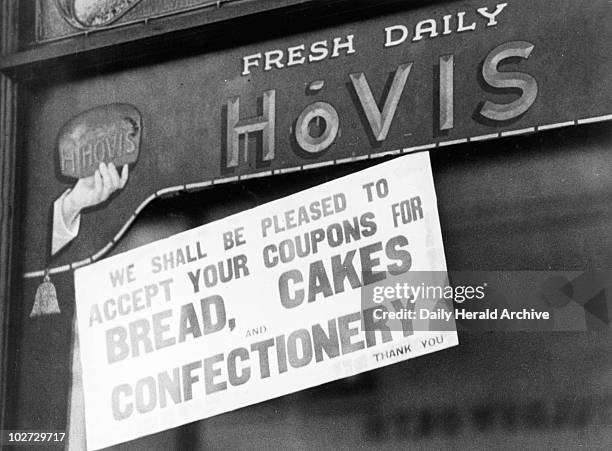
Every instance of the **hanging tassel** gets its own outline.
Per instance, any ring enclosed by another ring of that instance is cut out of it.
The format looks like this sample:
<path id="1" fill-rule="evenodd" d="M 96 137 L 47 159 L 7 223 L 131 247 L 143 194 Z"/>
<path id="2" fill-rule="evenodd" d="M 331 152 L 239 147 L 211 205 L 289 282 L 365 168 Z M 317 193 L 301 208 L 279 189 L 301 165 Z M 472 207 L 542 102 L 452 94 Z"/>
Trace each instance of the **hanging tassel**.
<path id="1" fill-rule="evenodd" d="M 38 287 L 36 292 L 34 305 L 30 314 L 30 318 L 51 314 L 58 314 L 60 313 L 55 286 L 53 284 L 50 279 L 48 269 L 45 273 L 43 281 Z"/>

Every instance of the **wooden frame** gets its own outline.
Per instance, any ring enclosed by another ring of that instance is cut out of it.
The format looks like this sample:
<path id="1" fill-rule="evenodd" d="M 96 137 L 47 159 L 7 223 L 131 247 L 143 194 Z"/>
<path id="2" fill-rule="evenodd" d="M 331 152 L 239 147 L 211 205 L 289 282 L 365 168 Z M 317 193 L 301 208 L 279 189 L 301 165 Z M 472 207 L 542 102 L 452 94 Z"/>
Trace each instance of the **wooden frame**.
<path id="1" fill-rule="evenodd" d="M 9 358 L 9 326 L 11 290 L 11 282 L 16 275 L 12 264 L 14 237 L 16 186 L 15 171 L 16 167 L 17 117 L 17 83 L 5 75 L 0 73 L 0 347 L 0 429 L 4 429 L 6 423 L 8 366 Z M 18 4 L 17 0 L 1 0 L 0 7 L 0 57 L 3 59 L 17 48 L 17 12 Z"/>
<path id="2" fill-rule="evenodd" d="M 182 54 L 230 45 L 272 35 L 285 35 L 297 32 L 302 29 L 310 29 L 367 16 L 374 11 L 391 11 L 439 2 L 444 0 L 253 0 L 234 3 L 222 3 L 223 6 L 186 15 L 168 16 L 132 25 L 94 32 L 50 44 L 42 44 L 28 49 L 7 53 L 0 61 L 0 71 L 21 81 L 39 79 L 41 74 L 50 75 L 49 70 L 61 69 L 61 77 L 69 76 L 66 70 L 77 66 L 83 70 L 89 67 L 110 67 L 125 64 L 128 60 L 135 64 L 149 63 L 151 58 L 170 57 L 175 58 L 179 49 Z M 227 33 L 229 26 L 242 30 L 257 30 L 256 36 L 252 33 Z"/>

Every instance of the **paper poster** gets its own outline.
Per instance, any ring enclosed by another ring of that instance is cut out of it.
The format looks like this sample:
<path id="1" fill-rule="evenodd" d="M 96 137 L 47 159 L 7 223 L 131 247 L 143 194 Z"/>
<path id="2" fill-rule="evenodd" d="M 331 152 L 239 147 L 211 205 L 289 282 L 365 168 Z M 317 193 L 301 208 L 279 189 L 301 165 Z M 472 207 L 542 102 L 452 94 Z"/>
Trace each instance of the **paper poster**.
<path id="1" fill-rule="evenodd" d="M 408 155 L 78 269 L 74 274 L 82 364 L 88 449 L 102 448 L 349 376 L 447 348 L 458 344 L 456 332 L 390 326 L 364 304 L 364 295 L 373 286 L 414 271 L 446 272 L 446 267 L 429 154 Z"/>

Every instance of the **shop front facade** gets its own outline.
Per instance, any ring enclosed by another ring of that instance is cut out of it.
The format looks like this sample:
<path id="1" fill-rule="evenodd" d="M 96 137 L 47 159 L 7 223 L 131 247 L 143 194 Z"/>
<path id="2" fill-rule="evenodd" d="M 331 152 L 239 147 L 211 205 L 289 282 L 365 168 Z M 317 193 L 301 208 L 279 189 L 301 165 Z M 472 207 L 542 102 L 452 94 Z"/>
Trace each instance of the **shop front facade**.
<path id="1" fill-rule="evenodd" d="M 2 5 L 2 195 L 1 252 L 3 430 L 67 431 L 70 449 L 84 447 L 79 357 L 75 331 L 74 271 L 133 248 L 406 155 L 429 153 L 447 266 L 450 271 L 571 272 L 574 282 L 584 273 L 612 268 L 612 180 L 610 4 L 604 1 L 447 1 L 182 1 L 88 2 L 22 2 L 3 0 Z M 610 437 L 612 345 L 605 296 L 600 306 L 576 301 L 578 324 L 563 331 L 460 330 L 458 346 L 195 422 L 117 445 L 119 449 L 317 447 L 501 446 L 510 440 L 531 448 L 559 443 L 598 448 Z M 101 201 L 82 204 L 77 227 L 62 233 L 57 220 L 69 197 L 108 159 L 118 161 L 114 189 Z M 52 283 L 57 304 L 41 288 L 43 283 Z M 539 306 L 553 311 L 561 307 L 538 297 Z M 103 132 L 78 134 L 94 124 Z"/>

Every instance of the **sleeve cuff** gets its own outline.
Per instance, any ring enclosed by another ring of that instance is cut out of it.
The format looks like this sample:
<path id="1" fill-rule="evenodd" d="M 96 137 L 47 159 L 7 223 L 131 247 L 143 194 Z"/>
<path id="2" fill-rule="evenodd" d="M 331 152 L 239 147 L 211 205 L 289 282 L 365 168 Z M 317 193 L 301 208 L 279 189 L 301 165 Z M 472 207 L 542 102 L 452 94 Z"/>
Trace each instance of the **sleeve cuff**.
<path id="1" fill-rule="evenodd" d="M 73 224 L 70 228 L 65 222 L 62 211 L 62 207 L 66 197 L 70 190 L 68 189 L 54 202 L 53 217 L 52 249 L 52 254 L 56 253 L 67 244 L 75 238 L 78 234 L 80 226 L 80 221 L 81 217 L 79 214 Z"/>

